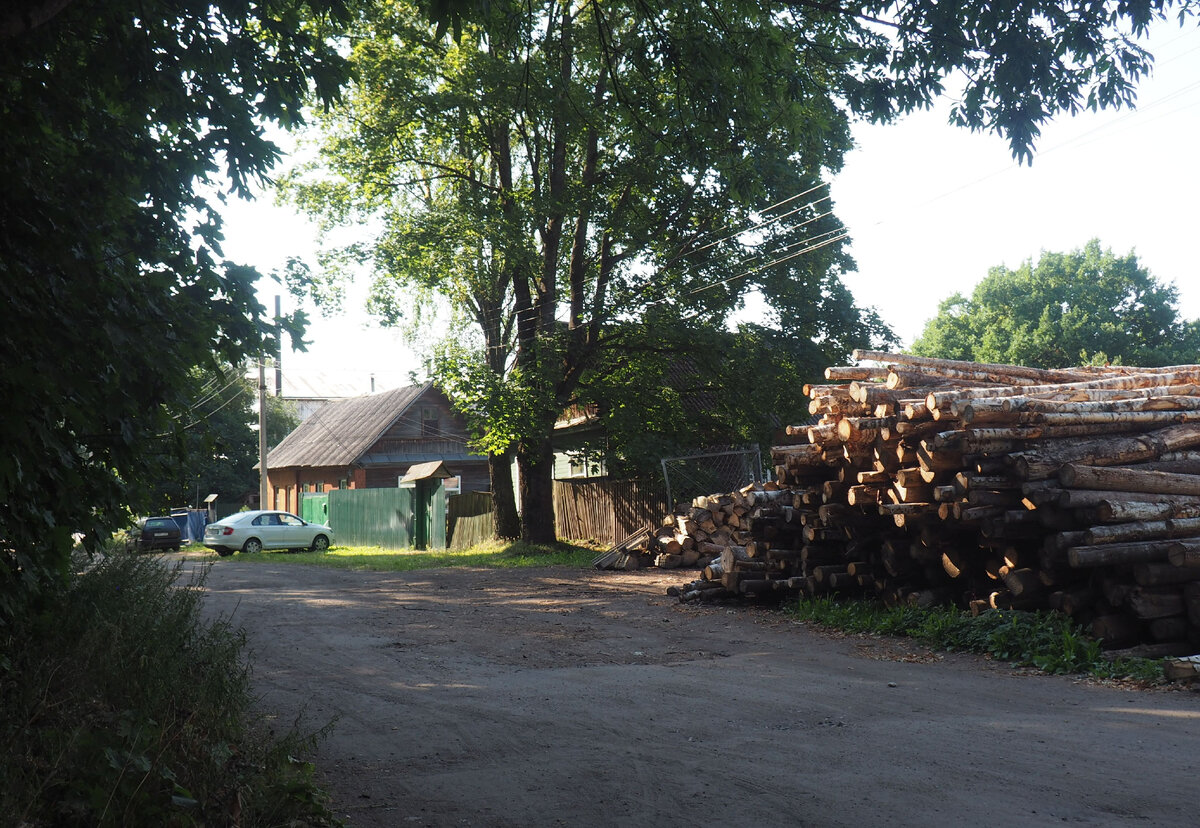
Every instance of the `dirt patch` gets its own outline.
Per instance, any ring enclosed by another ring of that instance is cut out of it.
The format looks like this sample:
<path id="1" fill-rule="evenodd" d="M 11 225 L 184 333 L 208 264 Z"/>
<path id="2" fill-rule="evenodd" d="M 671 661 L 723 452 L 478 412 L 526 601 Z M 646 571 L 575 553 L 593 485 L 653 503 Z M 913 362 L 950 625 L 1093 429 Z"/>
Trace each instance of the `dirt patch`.
<path id="1" fill-rule="evenodd" d="M 333 794 L 337 812 L 353 826 L 928 825 L 1193 825 L 1194 786 L 1200 763 L 1200 697 L 1190 692 L 1142 692 L 1016 672 L 980 658 L 934 653 L 908 641 L 818 634 L 775 610 L 681 605 L 664 590 L 688 577 L 654 571 L 618 573 L 552 568 L 529 570 L 436 570 L 399 574 L 346 572 L 289 565 L 239 564 L 235 558 L 216 562 L 209 574 L 207 612 L 234 618 L 248 633 L 261 705 L 288 723 L 297 718 L 309 729 L 337 720 L 316 756 L 323 783 Z"/>

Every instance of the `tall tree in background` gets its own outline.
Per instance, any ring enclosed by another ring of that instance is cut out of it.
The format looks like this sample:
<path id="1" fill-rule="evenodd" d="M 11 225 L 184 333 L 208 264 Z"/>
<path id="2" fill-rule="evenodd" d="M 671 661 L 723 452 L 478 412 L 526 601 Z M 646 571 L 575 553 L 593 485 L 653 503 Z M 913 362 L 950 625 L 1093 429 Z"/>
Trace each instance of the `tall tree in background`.
<path id="1" fill-rule="evenodd" d="M 1003 266 L 993 267 L 968 298 L 956 293 L 941 303 L 938 315 L 928 322 L 921 337 L 913 343 L 912 352 L 919 355 L 1050 368 L 1110 360 L 1129 365 L 1152 366 L 1195 363 L 1200 353 L 1200 322 L 1180 319 L 1175 286 L 1158 281 L 1138 263 L 1136 255 L 1117 256 L 1093 239 L 1084 248 L 1067 254 L 1043 252 L 1036 263 L 1029 259 L 1014 271 Z"/>
<path id="2" fill-rule="evenodd" d="M 56 583 L 67 570 L 74 532 L 93 545 L 126 522 L 129 508 L 140 510 L 152 461 L 179 440 L 184 421 L 173 416 L 193 403 L 192 367 L 241 362 L 246 355 L 262 353 L 271 324 L 254 293 L 255 272 L 223 259 L 218 208 L 201 188 L 225 186 L 222 172 L 239 194 L 271 168 L 279 152 L 263 135 L 263 119 L 297 123 L 307 95 L 332 96 L 344 77 L 344 61 L 314 33 L 312 24 L 338 8 L 336 0 L 179 0 L 169 3 L 16 0 L 0 11 L 0 302 L 5 311 L 0 333 L 0 505 L 0 623 L 43 587 Z"/>
<path id="3" fill-rule="evenodd" d="M 364 3 L 349 42 L 357 80 L 352 97 L 327 120 L 322 162 L 334 176 L 300 175 L 290 183 L 295 202 L 335 223 L 372 218 L 383 228 L 378 240 L 352 251 L 376 269 L 375 307 L 392 320 L 410 311 L 414 292 L 449 297 L 460 320 L 476 328 L 473 343 L 454 342 L 440 379 L 482 426 L 502 523 L 511 506 L 497 481 L 508 474 L 503 452 L 514 448 L 521 473 L 524 537 L 552 541 L 550 436 L 553 422 L 605 351 L 622 347 L 629 319 L 649 328 L 682 324 L 720 328 L 748 291 L 758 290 L 772 311 L 792 318 L 789 334 L 820 339 L 820 327 L 801 323 L 823 309 L 828 281 L 853 265 L 840 249 L 845 237 L 822 187 L 823 176 L 840 167 L 853 115 L 884 121 L 931 101 L 952 71 L 964 70 L 964 93 L 953 115 L 960 124 L 1005 134 L 1018 158 L 1028 158 L 1039 125 L 1056 112 L 1126 103 L 1149 58 L 1121 30 L 1138 31 L 1175 4 L 1160 2 L 1115 5 L 1075 3 L 965 4 L 876 2 L 845 6 L 717 0 L 705 3 L 492 2 L 453 34 L 425 24 L 414 5 L 402 2 Z"/>
<path id="4" fill-rule="evenodd" d="M 146 473 L 145 493 L 139 499 L 148 511 L 163 514 L 171 509 L 187 506 L 198 507 L 206 495 L 216 493 L 220 504 L 236 504 L 245 495 L 257 492 L 259 483 L 258 462 L 257 386 L 240 371 L 226 366 L 222 370 L 196 369 L 192 370 L 192 402 L 186 409 L 170 412 L 178 426 L 171 441 L 163 440 L 155 444 L 162 454 L 146 456 L 155 471 Z M 294 404 L 280 397 L 266 396 L 267 447 L 269 451 L 300 423 Z"/>
<path id="5" fill-rule="evenodd" d="M 555 419 L 575 398 L 581 378 L 602 356 L 649 331 L 670 326 L 721 327 L 749 289 L 762 288 L 779 313 L 820 313 L 822 280 L 852 264 L 841 251 L 842 227 L 831 214 L 821 171 L 837 168 L 850 145 L 847 116 L 834 104 L 834 93 L 850 94 L 848 79 L 833 70 L 844 37 L 824 12 L 798 10 L 789 25 L 776 25 L 771 11 L 733 2 L 716 9 L 677 4 L 649 17 L 639 5 L 546 4 L 500 4 L 456 37 L 438 37 L 411 5 L 382 3 L 363 12 L 351 57 L 358 81 L 352 97 L 325 122 L 329 136 L 322 161 L 339 177 L 305 176 L 290 182 L 297 203 L 334 221 L 377 215 L 386 229 L 366 253 L 376 269 L 375 307 L 394 320 L 410 305 L 413 288 L 445 295 L 475 332 L 473 347 L 462 348 L 458 337 L 443 354 L 439 379 L 479 422 L 491 456 L 498 515 L 509 509 L 506 452 L 514 449 L 520 474 L 524 538 L 552 542 L 550 433 Z M 753 210 L 773 200 L 783 202 L 767 217 Z"/>

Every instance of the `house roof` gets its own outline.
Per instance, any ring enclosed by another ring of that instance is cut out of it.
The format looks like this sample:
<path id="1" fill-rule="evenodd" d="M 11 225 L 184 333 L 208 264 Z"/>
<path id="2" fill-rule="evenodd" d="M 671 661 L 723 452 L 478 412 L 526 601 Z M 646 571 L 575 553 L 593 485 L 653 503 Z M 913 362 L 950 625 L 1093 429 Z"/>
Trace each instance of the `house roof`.
<path id="1" fill-rule="evenodd" d="M 269 469 L 292 467 L 348 466 L 358 460 L 406 411 L 413 403 L 433 386 L 427 385 L 398 388 L 385 392 L 328 403 L 305 420 L 269 453 L 266 463 Z"/>

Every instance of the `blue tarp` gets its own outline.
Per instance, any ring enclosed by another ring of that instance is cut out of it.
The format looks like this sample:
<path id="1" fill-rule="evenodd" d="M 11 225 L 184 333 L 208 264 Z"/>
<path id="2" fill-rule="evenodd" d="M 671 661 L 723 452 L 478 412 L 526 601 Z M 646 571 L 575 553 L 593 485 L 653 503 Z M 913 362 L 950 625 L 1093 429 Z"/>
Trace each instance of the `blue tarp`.
<path id="1" fill-rule="evenodd" d="M 171 518 L 179 525 L 183 542 L 199 542 L 203 540 L 208 514 L 206 510 L 181 510 L 172 512 Z"/>

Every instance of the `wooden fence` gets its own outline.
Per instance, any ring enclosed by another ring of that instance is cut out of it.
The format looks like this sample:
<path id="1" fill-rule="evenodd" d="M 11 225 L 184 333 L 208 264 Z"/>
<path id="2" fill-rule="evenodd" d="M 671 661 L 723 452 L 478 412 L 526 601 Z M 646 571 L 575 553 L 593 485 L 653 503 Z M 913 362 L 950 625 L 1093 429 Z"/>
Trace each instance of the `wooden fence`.
<path id="1" fill-rule="evenodd" d="M 562 539 L 590 540 L 609 545 L 619 542 L 644 526 L 657 527 L 669 510 L 665 496 L 657 486 L 633 480 L 598 479 L 594 480 L 555 480 L 553 484 L 554 505 L 557 535 Z"/>
<path id="2" fill-rule="evenodd" d="M 453 550 L 462 550 L 493 538 L 495 534 L 492 495 L 487 492 L 472 492 L 456 495 L 452 495 L 447 498 L 447 529 L 449 548 Z"/>
<path id="3" fill-rule="evenodd" d="M 557 536 L 563 539 L 589 540 L 608 545 L 617 543 L 645 526 L 656 527 L 669 510 L 664 496 L 657 486 L 640 482 L 606 479 L 557 480 L 552 483 Z M 333 526 L 338 545 L 378 545 L 391 548 L 406 548 L 412 545 L 414 535 L 412 497 L 410 490 L 385 489 L 339 490 L 318 497 L 310 495 L 314 512 L 308 519 L 318 519 Z M 445 497 L 446 532 L 445 541 L 450 549 L 465 549 L 495 537 L 491 494 L 477 492 Z M 440 547 L 440 536 L 431 544 Z M 321 514 L 317 516 L 318 500 Z"/>

